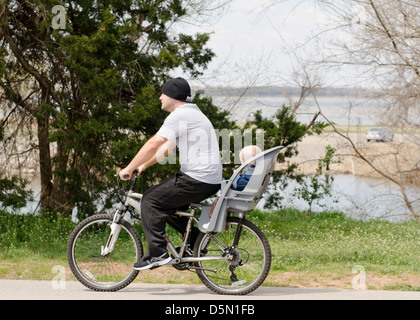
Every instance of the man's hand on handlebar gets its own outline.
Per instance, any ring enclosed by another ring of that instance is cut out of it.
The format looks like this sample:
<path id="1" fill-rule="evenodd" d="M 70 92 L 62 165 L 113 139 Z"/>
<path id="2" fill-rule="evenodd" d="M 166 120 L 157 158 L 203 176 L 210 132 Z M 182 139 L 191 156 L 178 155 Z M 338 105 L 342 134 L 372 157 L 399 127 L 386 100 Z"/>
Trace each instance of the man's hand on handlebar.
<path id="1" fill-rule="evenodd" d="M 132 170 L 126 168 L 120 171 L 119 174 L 121 180 L 126 181 L 131 179 L 132 175 L 139 176 L 145 169 L 143 165 L 133 171 L 130 171 Z"/>

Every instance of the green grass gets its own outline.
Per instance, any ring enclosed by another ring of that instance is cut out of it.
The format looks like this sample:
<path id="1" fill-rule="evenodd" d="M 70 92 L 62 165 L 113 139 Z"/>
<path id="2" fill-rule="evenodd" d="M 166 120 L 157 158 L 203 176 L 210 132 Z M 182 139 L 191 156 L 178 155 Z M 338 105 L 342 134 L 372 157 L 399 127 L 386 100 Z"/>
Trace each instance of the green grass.
<path id="1" fill-rule="evenodd" d="M 351 273 L 354 266 L 360 265 L 370 274 L 399 277 L 409 274 L 411 278 L 420 279 L 420 224 L 414 221 L 402 223 L 392 223 L 384 221 L 362 221 L 350 219 L 339 213 L 316 213 L 309 217 L 297 210 L 284 210 L 279 212 L 268 212 L 254 211 L 248 217 L 265 232 L 271 246 L 273 259 L 270 276 L 274 277 L 289 273 L 300 275 L 308 274 L 317 279 L 326 275 L 333 279 L 342 277 Z M 69 220 L 58 215 L 50 217 L 11 214 L 0 210 L 0 278 L 51 280 L 54 276 L 51 271 L 53 266 L 58 265 L 67 266 L 66 255 L 67 242 L 75 224 Z M 380 289 L 397 290 L 420 290 L 417 284 L 406 283 L 387 283 Z M 282 285 L 269 278 L 265 283 L 269 285 Z M 173 240 L 178 236 L 174 231 L 168 236 Z M 175 283 L 178 277 L 174 277 Z"/>
<path id="2" fill-rule="evenodd" d="M 357 265 L 363 265 L 367 271 L 379 272 L 389 274 L 397 274 L 405 272 L 420 274 L 420 225 L 415 221 L 396 224 L 384 221 L 375 221 L 367 222 L 346 218 L 342 213 L 317 213 L 308 218 L 304 213 L 294 210 L 286 210 L 279 212 L 252 212 L 250 219 L 262 229 L 268 238 L 273 252 L 273 265 L 272 270 L 285 271 L 322 271 L 339 272 Z"/>

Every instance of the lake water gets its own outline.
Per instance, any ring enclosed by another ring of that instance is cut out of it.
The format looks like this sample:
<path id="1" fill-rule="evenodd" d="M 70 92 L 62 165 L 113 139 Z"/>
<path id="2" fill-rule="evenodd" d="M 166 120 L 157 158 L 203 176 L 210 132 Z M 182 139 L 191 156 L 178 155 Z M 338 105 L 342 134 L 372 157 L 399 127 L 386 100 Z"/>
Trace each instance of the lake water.
<path id="1" fill-rule="evenodd" d="M 404 221 L 413 218 L 405 204 L 398 186 L 391 184 L 384 180 L 357 177 L 349 174 L 333 175 L 332 190 L 332 196 L 324 199 L 313 205 L 313 211 L 321 211 L 325 210 L 343 212 L 348 216 L 353 218 L 366 220 L 379 219 L 395 222 Z M 282 194 L 285 199 L 280 203 L 284 207 L 296 208 L 303 211 L 308 210 L 309 207 L 307 203 L 293 195 L 296 184 L 291 183 Z M 406 191 L 410 200 L 417 213 L 420 213 L 420 187 L 409 187 Z M 262 209 L 264 205 L 263 199 L 258 205 L 258 208 Z"/>
<path id="2" fill-rule="evenodd" d="M 338 125 L 349 125 L 374 126 L 380 121 L 379 117 L 381 110 L 376 102 L 368 99 L 349 97 L 317 97 L 318 106 L 314 98 L 307 98 L 303 104 L 298 109 L 296 118 L 303 123 L 308 123 L 319 110 L 318 105 L 319 105 L 323 114 L 331 121 Z M 214 101 L 217 105 L 221 105 L 224 109 L 231 111 L 231 120 L 243 123 L 249 113 L 261 110 L 263 116 L 269 118 L 273 117 L 278 110 L 283 104 L 290 105 L 289 99 L 283 96 L 261 97 L 247 97 L 242 100 L 233 108 L 234 99 L 227 97 L 215 96 Z M 297 101 L 298 97 L 291 97 L 291 101 Z"/>

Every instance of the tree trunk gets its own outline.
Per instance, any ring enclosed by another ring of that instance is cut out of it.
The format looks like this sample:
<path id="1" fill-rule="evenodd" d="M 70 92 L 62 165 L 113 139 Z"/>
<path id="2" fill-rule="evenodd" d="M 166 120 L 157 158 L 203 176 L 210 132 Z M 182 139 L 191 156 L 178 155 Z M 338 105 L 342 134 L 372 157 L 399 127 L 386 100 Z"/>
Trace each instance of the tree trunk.
<path id="1" fill-rule="evenodd" d="M 60 141 L 57 146 L 57 152 L 54 156 L 53 167 L 54 172 L 53 185 L 53 191 L 52 197 L 54 200 L 56 210 L 61 212 L 66 218 L 72 215 L 73 205 L 70 200 L 70 196 L 69 191 L 65 188 L 66 178 L 65 174 L 67 171 L 68 162 L 69 158 L 69 154 L 67 150 L 66 151 L 67 146 L 64 141 Z"/>
<path id="2" fill-rule="evenodd" d="M 37 118 L 38 129 L 39 151 L 40 174 L 41 180 L 41 193 L 40 200 L 42 212 L 43 211 L 54 208 L 52 197 L 53 188 L 52 179 L 53 178 L 52 173 L 50 146 L 48 139 L 49 135 L 49 117 L 47 113 L 41 105 L 39 114 Z"/>

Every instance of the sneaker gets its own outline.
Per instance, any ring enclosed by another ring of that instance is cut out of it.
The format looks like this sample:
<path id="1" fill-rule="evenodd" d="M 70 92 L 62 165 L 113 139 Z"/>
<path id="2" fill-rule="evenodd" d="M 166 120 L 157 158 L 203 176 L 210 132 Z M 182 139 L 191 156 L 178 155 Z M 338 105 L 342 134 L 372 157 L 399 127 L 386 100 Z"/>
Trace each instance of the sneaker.
<path id="1" fill-rule="evenodd" d="M 168 253 L 163 253 L 160 257 L 148 259 L 149 260 L 142 260 L 134 264 L 134 269 L 139 271 L 159 267 L 168 264 L 172 259 L 169 255 Z"/>

